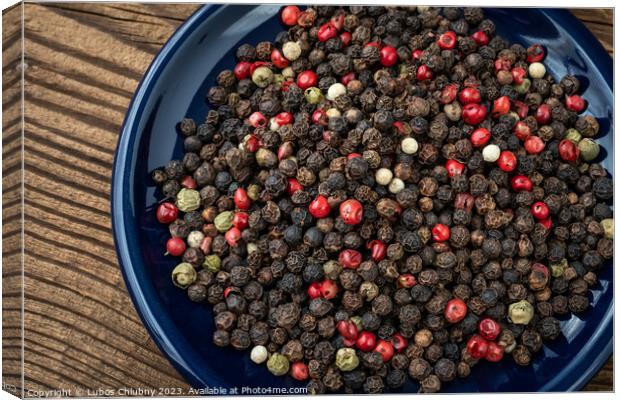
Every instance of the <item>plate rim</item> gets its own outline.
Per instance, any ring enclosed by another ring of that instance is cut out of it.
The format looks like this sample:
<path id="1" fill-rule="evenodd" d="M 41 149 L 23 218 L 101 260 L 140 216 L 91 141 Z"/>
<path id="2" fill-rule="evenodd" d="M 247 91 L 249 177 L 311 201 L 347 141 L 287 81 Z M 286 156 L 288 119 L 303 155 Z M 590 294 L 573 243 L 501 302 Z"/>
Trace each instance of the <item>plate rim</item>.
<path id="1" fill-rule="evenodd" d="M 127 231 L 131 218 L 128 214 L 128 206 L 125 202 L 131 191 L 125 189 L 124 185 L 131 174 L 127 167 L 128 160 L 131 156 L 127 151 L 131 142 L 137 134 L 137 126 L 147 99 L 161 71 L 165 67 L 186 38 L 205 20 L 226 4 L 206 4 L 195 11 L 170 37 L 155 56 L 137 87 L 129 105 L 119 135 L 114 157 L 111 185 L 111 207 L 112 231 L 118 260 L 124 281 L 137 313 L 159 349 L 175 368 L 188 382 L 193 388 L 203 388 L 205 382 L 210 386 L 220 386 L 219 382 L 215 381 L 211 374 L 197 374 L 191 360 L 197 357 L 190 350 L 191 345 L 184 340 L 171 340 L 170 336 L 182 336 L 171 319 L 162 316 L 163 306 L 158 302 L 154 303 L 151 298 L 155 288 L 146 287 L 139 282 L 128 241 Z M 540 388 L 541 392 L 575 391 L 581 389 L 603 365 L 613 352 L 613 317 L 615 296 L 601 321 L 601 328 L 587 343 L 592 347 L 602 348 L 600 352 L 588 352 L 587 354 L 597 353 L 586 360 L 590 363 L 585 370 L 574 368 L 567 373 L 548 382 Z M 573 40 L 590 50 L 585 54 L 604 79 L 613 96 L 613 61 L 601 44 L 579 19 L 572 15 L 568 10 L 559 8 L 537 8 L 547 17 L 554 20 L 562 20 L 571 26 Z M 610 338 L 605 344 L 600 337 L 611 333 Z M 595 64 L 593 56 L 599 60 Z M 606 62 L 600 62 L 601 56 Z"/>

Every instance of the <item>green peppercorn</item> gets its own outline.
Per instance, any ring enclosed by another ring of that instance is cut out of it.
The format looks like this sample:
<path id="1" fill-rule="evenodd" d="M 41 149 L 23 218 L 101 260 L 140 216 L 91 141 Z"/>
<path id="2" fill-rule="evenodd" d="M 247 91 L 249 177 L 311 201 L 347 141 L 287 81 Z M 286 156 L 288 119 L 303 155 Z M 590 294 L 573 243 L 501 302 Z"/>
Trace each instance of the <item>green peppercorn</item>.
<path id="1" fill-rule="evenodd" d="M 604 231 L 605 237 L 608 239 L 613 239 L 614 237 L 614 220 L 610 218 L 606 219 L 603 219 L 600 223 Z"/>
<path id="2" fill-rule="evenodd" d="M 201 203 L 200 193 L 195 190 L 182 188 L 177 195 L 176 204 L 179 210 L 183 212 L 188 212 L 193 211 L 198 209 Z"/>
<path id="3" fill-rule="evenodd" d="M 308 103 L 312 104 L 316 104 L 320 103 L 323 99 L 324 98 L 323 94 L 319 88 L 315 87 L 311 87 L 307 89 L 306 89 L 304 93 L 305 98 Z"/>
<path id="4" fill-rule="evenodd" d="M 523 94 L 527 93 L 531 85 L 531 81 L 529 79 L 525 78 L 526 79 L 523 79 L 522 83 L 518 85 L 515 85 L 514 88 L 519 94 Z"/>
<path id="5" fill-rule="evenodd" d="M 289 361 L 287 357 L 279 353 L 273 353 L 269 358 L 267 362 L 267 368 L 272 374 L 276 376 L 280 376 L 284 375 L 288 372 L 289 368 Z"/>
<path id="6" fill-rule="evenodd" d="M 570 128 L 566 130 L 565 134 L 565 138 L 570 141 L 576 144 L 580 141 L 582 136 L 581 135 L 579 131 L 573 128 Z"/>
<path id="7" fill-rule="evenodd" d="M 190 263 L 184 262 L 177 265 L 172 272 L 172 280 L 174 285 L 180 288 L 185 289 L 190 285 L 196 280 L 197 274 L 193 266 Z"/>
<path id="8" fill-rule="evenodd" d="M 325 276 L 329 278 L 330 279 L 334 280 L 338 279 L 340 273 L 342 269 L 342 268 L 338 262 L 334 260 L 330 260 L 323 264 L 323 269 Z"/>
<path id="9" fill-rule="evenodd" d="M 209 271 L 215 273 L 219 271 L 221 266 L 221 260 L 219 256 L 214 254 L 210 255 L 206 255 L 204 260 L 202 266 Z"/>
<path id="10" fill-rule="evenodd" d="M 286 78 L 281 74 L 274 74 L 273 78 L 273 82 L 277 85 L 282 85 L 280 84 L 286 80 Z"/>
<path id="11" fill-rule="evenodd" d="M 560 261 L 561 262 L 551 264 L 550 267 L 551 271 L 551 275 L 556 278 L 563 276 L 564 271 L 568 266 L 568 262 L 566 258 L 565 258 Z"/>
<path id="12" fill-rule="evenodd" d="M 526 325 L 530 322 L 533 317 L 534 313 L 534 308 L 529 302 L 525 300 L 520 301 L 509 305 L 508 311 L 510 320 L 515 324 L 519 324 Z"/>
<path id="13" fill-rule="evenodd" d="M 223 233 L 227 231 L 231 228 L 233 224 L 234 212 L 230 211 L 225 211 L 220 213 L 215 217 L 214 222 L 215 227 L 218 231 Z"/>
<path id="14" fill-rule="evenodd" d="M 252 80 L 258 87 L 263 88 L 267 87 L 274 80 L 274 75 L 272 71 L 267 67 L 260 67 L 256 69 L 252 75 Z"/>
<path id="15" fill-rule="evenodd" d="M 600 151 L 600 148 L 598 143 L 592 139 L 588 138 L 585 138 L 578 142 L 578 147 L 580 151 L 581 158 L 585 161 L 591 161 L 595 159 L 598 155 Z"/>
<path id="16" fill-rule="evenodd" d="M 250 199 L 254 201 L 258 200 L 258 199 L 260 195 L 260 189 L 259 185 L 255 184 L 250 184 L 247 190 L 247 194 Z"/>
<path id="17" fill-rule="evenodd" d="M 362 331 L 363 330 L 362 319 L 360 316 L 352 316 L 349 320 L 355 324 L 358 331 Z"/>
<path id="18" fill-rule="evenodd" d="M 354 370 L 359 364 L 359 359 L 354 349 L 352 348 L 339 348 L 336 354 L 336 365 L 340 370 L 345 372 Z"/>

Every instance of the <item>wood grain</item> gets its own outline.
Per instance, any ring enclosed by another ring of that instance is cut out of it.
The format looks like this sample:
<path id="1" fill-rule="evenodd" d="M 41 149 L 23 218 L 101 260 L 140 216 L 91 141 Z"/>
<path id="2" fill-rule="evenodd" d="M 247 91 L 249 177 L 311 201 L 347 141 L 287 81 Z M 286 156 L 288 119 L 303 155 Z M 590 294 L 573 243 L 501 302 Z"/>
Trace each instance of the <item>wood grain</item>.
<path id="1" fill-rule="evenodd" d="M 3 208 L 3 380 L 18 395 L 23 387 L 32 390 L 79 390 L 94 389 L 179 387 L 187 390 L 188 385 L 158 350 L 138 317 L 125 288 L 117 262 L 111 231 L 109 195 L 112 163 L 121 123 L 133 92 L 155 54 L 179 25 L 200 6 L 192 4 L 54 3 L 26 3 L 23 10 L 21 4 L 3 12 Z M 613 10 L 574 10 L 607 49 L 613 55 L 612 20 Z M 612 363 L 611 359 L 585 390 L 612 390 Z M 22 98 L 22 43 L 25 48 L 25 78 Z M 22 242 L 22 211 L 26 215 Z"/>

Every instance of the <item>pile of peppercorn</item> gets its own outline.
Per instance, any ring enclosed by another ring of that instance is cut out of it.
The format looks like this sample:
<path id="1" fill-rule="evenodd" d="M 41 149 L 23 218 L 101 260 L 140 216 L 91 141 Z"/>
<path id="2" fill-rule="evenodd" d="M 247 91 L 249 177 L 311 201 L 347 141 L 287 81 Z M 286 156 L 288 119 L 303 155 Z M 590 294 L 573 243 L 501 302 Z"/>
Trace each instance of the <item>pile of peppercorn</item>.
<path id="1" fill-rule="evenodd" d="M 311 393 L 334 391 L 375 393 L 402 386 L 409 375 L 426 393 L 439 391 L 443 382 L 466 377 L 477 362 L 497 362 L 508 353 L 518 365 L 528 365 L 545 340 L 553 340 L 561 334 L 559 318 L 587 310 L 589 288 L 597 285 L 597 271 L 613 255 L 612 180 L 597 161 L 599 124 L 594 116 L 583 114 L 586 107 L 577 77 L 568 75 L 557 81 L 545 71 L 543 46 L 511 44 L 494 34 L 495 26 L 479 8 L 374 7 L 287 7 L 282 9 L 282 21 L 288 28 L 273 41 L 240 45 L 234 70 L 222 70 L 206 98 L 212 107 L 203 123 L 185 118 L 178 126 L 184 138 L 185 155 L 152 173 L 165 199 L 157 210 L 158 221 L 169 225 L 168 255 L 183 258 L 171 273 L 174 284 L 186 290 L 191 301 L 210 303 L 215 316 L 214 344 L 249 351 L 252 361 L 265 364 L 272 373 L 306 381 Z"/>

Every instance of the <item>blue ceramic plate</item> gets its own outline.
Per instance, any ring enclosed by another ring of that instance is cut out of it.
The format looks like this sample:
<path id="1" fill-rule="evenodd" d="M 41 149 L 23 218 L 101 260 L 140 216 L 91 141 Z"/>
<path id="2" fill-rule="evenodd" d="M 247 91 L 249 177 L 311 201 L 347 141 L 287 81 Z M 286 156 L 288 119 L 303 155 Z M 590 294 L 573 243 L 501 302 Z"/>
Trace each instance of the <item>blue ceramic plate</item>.
<path id="1" fill-rule="evenodd" d="M 149 171 L 182 154 L 182 141 L 176 133 L 175 125 L 184 115 L 203 121 L 208 109 L 205 99 L 208 88 L 214 84 L 218 71 L 235 66 L 235 47 L 246 42 L 255 44 L 263 40 L 273 40 L 281 29 L 278 6 L 209 6 L 200 9 L 176 32 L 156 57 L 137 90 L 126 116 L 115 159 L 112 193 L 113 226 L 117 250 L 127 286 L 140 315 L 156 342 L 172 363 L 194 387 L 289 387 L 301 385 L 290 378 L 278 378 L 250 362 L 247 352 L 218 348 L 211 343 L 213 325 L 211 312 L 205 306 L 191 303 L 184 292 L 171 285 L 170 274 L 176 260 L 161 253 L 169 233 L 154 218 L 154 205 L 161 199 L 150 179 Z M 562 321 L 563 336 L 545 347 L 530 367 L 517 367 L 509 356 L 497 366 L 482 361 L 473 371 L 471 377 L 444 386 L 449 392 L 536 391 L 565 391 L 580 389 L 611 355 L 613 306 L 611 262 L 600 274 L 601 282 L 590 295 L 593 305 L 589 311 Z M 486 15 L 496 22 L 499 33 L 507 40 L 524 44 L 542 43 L 549 51 L 545 62 L 549 71 L 557 77 L 570 73 L 578 75 L 585 89 L 583 94 L 589 104 L 588 112 L 600 119 L 602 136 L 598 139 L 605 149 L 603 163 L 608 170 L 613 171 L 612 116 L 613 112 L 612 61 L 602 47 L 580 22 L 566 10 L 522 9 L 488 9 Z M 402 392 L 417 392 L 417 386 L 409 380 Z"/>

